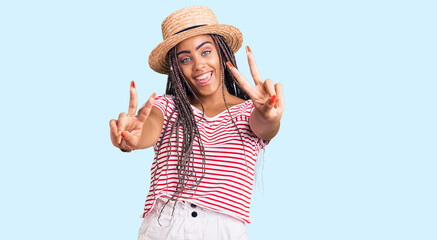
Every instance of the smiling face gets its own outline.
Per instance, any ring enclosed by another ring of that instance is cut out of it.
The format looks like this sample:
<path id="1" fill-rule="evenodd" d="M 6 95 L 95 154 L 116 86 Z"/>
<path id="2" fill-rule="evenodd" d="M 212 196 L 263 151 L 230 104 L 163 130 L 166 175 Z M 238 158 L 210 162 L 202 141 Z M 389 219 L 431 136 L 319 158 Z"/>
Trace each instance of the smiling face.
<path id="1" fill-rule="evenodd" d="M 221 68 L 220 59 L 213 39 L 208 35 L 197 35 L 199 36 L 192 37 L 183 41 L 178 44 L 176 49 L 179 66 L 186 80 L 198 97 L 201 98 L 218 94 L 221 96 Z"/>

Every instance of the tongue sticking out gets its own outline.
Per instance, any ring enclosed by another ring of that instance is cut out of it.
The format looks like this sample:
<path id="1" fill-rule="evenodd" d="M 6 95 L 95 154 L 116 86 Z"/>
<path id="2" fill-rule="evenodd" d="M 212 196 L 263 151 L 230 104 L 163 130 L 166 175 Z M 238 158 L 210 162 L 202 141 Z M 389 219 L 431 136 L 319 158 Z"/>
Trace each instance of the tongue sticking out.
<path id="1" fill-rule="evenodd" d="M 210 72 L 208 73 L 203 75 L 197 78 L 195 78 L 196 82 L 200 85 L 206 85 L 210 82 L 212 74 L 212 72 Z"/>

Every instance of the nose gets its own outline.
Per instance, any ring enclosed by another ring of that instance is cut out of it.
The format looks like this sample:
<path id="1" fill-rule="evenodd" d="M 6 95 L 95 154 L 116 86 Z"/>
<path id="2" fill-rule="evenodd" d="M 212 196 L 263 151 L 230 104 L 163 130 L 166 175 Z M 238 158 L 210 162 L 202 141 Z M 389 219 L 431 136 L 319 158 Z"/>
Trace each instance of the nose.
<path id="1" fill-rule="evenodd" d="M 204 69 L 206 64 L 205 65 L 205 60 L 200 57 L 196 57 L 192 60 L 194 61 L 193 68 L 194 71 L 201 70 L 203 70 Z"/>

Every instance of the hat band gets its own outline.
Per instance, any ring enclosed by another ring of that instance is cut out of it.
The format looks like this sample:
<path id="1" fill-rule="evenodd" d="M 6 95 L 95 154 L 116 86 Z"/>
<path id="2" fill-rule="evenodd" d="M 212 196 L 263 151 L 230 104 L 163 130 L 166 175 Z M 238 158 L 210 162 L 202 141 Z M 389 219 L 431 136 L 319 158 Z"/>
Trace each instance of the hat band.
<path id="1" fill-rule="evenodd" d="M 189 30 L 200 27 L 205 26 L 207 25 L 205 24 L 203 25 L 198 25 L 187 28 L 184 29 L 174 34 L 173 35 L 173 36 L 183 32 Z"/>

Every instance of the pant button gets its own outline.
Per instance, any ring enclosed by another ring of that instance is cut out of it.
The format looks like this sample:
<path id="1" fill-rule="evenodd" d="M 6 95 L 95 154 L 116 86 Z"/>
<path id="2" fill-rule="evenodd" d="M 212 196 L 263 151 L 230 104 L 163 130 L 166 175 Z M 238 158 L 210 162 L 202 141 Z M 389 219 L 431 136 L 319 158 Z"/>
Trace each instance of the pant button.
<path id="1" fill-rule="evenodd" d="M 194 218 L 198 216 L 198 213 L 195 211 L 194 210 L 191 214 L 193 218 L 194 216 Z"/>
<path id="2" fill-rule="evenodd" d="M 196 205 L 194 204 L 189 205 L 193 208 L 196 208 Z"/>

